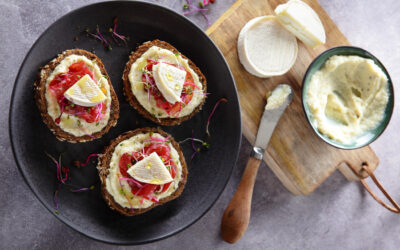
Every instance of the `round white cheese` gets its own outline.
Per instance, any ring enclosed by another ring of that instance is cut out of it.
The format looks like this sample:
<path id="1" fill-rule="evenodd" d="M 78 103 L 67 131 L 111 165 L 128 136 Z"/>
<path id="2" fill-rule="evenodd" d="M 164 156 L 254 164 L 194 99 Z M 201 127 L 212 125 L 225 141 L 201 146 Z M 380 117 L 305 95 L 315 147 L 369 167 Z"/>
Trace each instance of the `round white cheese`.
<path id="1" fill-rule="evenodd" d="M 297 44 L 296 37 L 286 30 L 279 24 L 274 16 L 262 16 L 250 20 L 242 29 L 238 38 L 238 53 L 240 61 L 248 72 L 254 75 L 262 78 L 281 75 L 287 72 L 293 65 L 297 57 L 298 48 Z"/>

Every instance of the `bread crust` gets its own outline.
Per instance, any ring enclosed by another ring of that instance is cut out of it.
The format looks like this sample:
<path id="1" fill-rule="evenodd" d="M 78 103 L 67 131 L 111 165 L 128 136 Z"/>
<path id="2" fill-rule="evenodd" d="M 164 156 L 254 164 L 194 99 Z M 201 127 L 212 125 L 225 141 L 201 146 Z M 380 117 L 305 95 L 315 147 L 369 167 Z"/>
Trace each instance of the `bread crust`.
<path id="1" fill-rule="evenodd" d="M 38 79 L 34 84 L 34 97 L 43 121 L 54 134 L 58 140 L 63 141 L 65 140 L 73 143 L 90 141 L 101 137 L 108 132 L 110 128 L 116 125 L 119 117 L 119 104 L 118 99 L 106 70 L 101 60 L 94 54 L 85 50 L 79 49 L 71 49 L 63 52 L 54 59 L 40 69 Z M 47 108 L 47 101 L 45 96 L 46 90 L 46 81 L 59 63 L 69 55 L 81 55 L 86 57 L 91 60 L 95 60 L 102 74 L 107 76 L 107 80 L 110 87 L 111 104 L 110 111 L 110 117 L 107 125 L 102 130 L 90 135 L 86 135 L 77 137 L 63 130 L 59 127 L 48 113 Z"/>
<path id="2" fill-rule="evenodd" d="M 123 84 L 124 94 L 131 106 L 132 106 L 141 114 L 148 119 L 154 122 L 163 126 L 170 126 L 177 125 L 184 121 L 188 120 L 194 116 L 202 107 L 204 103 L 206 98 L 203 98 L 202 102 L 188 115 L 182 117 L 176 118 L 156 118 L 149 112 L 140 104 L 131 90 L 131 85 L 128 77 L 132 64 L 144 54 L 147 50 L 153 46 L 156 46 L 167 49 L 175 53 L 180 53 L 177 49 L 170 44 L 166 42 L 158 40 L 155 40 L 146 42 L 141 45 L 134 51 L 131 54 L 124 70 L 122 80 L 123 78 Z M 205 94 L 207 90 L 207 85 L 206 78 L 197 66 L 188 58 L 181 54 L 182 58 L 187 59 L 190 67 L 192 68 L 195 73 L 199 76 L 199 80 L 202 85 L 202 90 Z"/>
<path id="3" fill-rule="evenodd" d="M 183 190 L 187 180 L 188 175 L 188 171 L 186 162 L 183 154 L 179 144 L 175 141 L 171 135 L 165 132 L 158 128 L 151 128 L 147 127 L 145 128 L 141 128 L 123 133 L 115 139 L 111 141 L 109 145 L 105 147 L 103 154 L 100 155 L 98 159 L 98 163 L 97 167 L 99 174 L 101 182 L 101 193 L 104 199 L 110 208 L 122 214 L 127 216 L 131 216 L 141 214 L 148 211 L 156 206 L 161 205 L 176 198 L 180 196 Z M 111 194 L 107 191 L 106 186 L 106 179 L 109 173 L 109 169 L 111 158 L 116 146 L 122 141 L 132 137 L 138 134 L 145 133 L 150 133 L 148 132 L 159 133 L 164 137 L 168 137 L 171 141 L 172 146 L 177 150 L 182 168 L 182 177 L 177 188 L 174 193 L 169 196 L 162 199 L 157 203 L 152 204 L 150 207 L 146 208 L 134 209 L 133 211 L 129 208 L 123 207 L 116 202 Z"/>

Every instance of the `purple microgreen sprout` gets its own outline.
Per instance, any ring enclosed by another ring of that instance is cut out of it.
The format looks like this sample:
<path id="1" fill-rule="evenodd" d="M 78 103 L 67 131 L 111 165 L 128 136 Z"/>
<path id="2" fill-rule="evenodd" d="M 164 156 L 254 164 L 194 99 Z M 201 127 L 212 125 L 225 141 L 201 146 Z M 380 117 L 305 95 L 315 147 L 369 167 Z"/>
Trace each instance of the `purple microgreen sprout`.
<path id="1" fill-rule="evenodd" d="M 76 160 L 75 162 L 74 160 L 74 165 L 78 167 L 79 169 L 79 167 L 83 167 L 89 164 L 90 158 L 94 157 L 98 157 L 99 155 L 100 154 L 91 153 L 93 154 L 89 154 L 85 162 L 83 163 L 80 162 Z"/>
<path id="2" fill-rule="evenodd" d="M 133 205 L 132 207 L 131 201 L 127 195 L 126 194 L 124 190 L 123 191 L 123 186 L 121 181 L 119 178 L 119 182 L 121 189 L 121 190 L 123 193 L 128 202 L 129 205 L 131 209 L 131 212 L 134 212 Z"/>
<path id="3" fill-rule="evenodd" d="M 152 136 L 150 136 L 150 138 L 152 141 L 167 142 L 168 141 L 170 137 L 169 136 L 166 138 L 156 138 Z"/>
<path id="4" fill-rule="evenodd" d="M 209 20 L 209 19 L 205 13 L 205 12 L 209 10 L 204 8 L 203 9 L 204 5 L 207 5 L 209 1 L 207 1 L 207 4 L 202 4 L 204 3 L 200 2 L 201 4 L 200 3 L 201 8 L 194 6 L 191 0 L 187 0 L 187 4 L 184 5 L 184 9 L 185 9 L 189 10 L 183 13 L 184 15 L 188 15 L 190 14 L 199 12 L 206 20 L 207 21 L 207 25 L 210 26 L 211 24 Z"/>
<path id="5" fill-rule="evenodd" d="M 200 87 L 191 82 L 184 82 L 184 86 L 193 86 L 195 88 L 200 89 Z"/>
<path id="6" fill-rule="evenodd" d="M 96 187 L 93 185 L 89 186 L 91 187 L 87 187 L 75 189 L 70 189 L 70 191 L 75 193 L 76 192 L 82 192 L 90 190 L 92 190 Z"/>
<path id="7" fill-rule="evenodd" d="M 192 139 L 191 144 L 192 148 L 194 151 L 191 157 L 191 161 L 199 151 L 198 148 L 196 148 L 194 144 L 194 139 L 193 141 L 194 137 L 194 131 L 192 131 Z"/>
<path id="8" fill-rule="evenodd" d="M 107 50 L 112 50 L 112 48 L 110 44 L 107 39 L 105 39 L 103 35 L 101 33 L 99 29 L 99 27 L 97 24 L 96 29 L 96 34 L 94 34 L 89 32 L 87 33 L 96 39 L 101 41 L 105 48 L 109 49 Z M 87 30 L 88 32 L 88 29 Z"/>
<path id="9" fill-rule="evenodd" d="M 59 191 L 61 187 L 62 183 L 59 183 L 56 190 L 55 190 L 53 198 L 54 203 L 55 207 L 55 213 L 58 214 L 59 214 L 59 210 L 57 209 L 59 209 L 58 194 Z"/>
<path id="10" fill-rule="evenodd" d="M 211 113 L 210 114 L 207 120 L 206 131 L 207 135 L 210 136 L 211 136 L 209 131 L 209 127 L 210 121 L 215 112 L 215 111 L 221 102 L 227 102 L 227 99 L 226 98 L 222 98 L 218 100 L 214 106 Z"/>
<path id="11" fill-rule="evenodd" d="M 119 177 L 119 180 L 124 180 L 128 182 L 134 183 L 138 188 L 142 188 L 143 186 L 138 182 L 132 178 L 129 178 Z"/>
<path id="12" fill-rule="evenodd" d="M 53 199 L 55 206 L 55 213 L 59 215 L 59 209 L 58 211 L 59 205 L 58 198 L 58 194 L 63 184 L 64 185 L 69 186 L 75 188 L 70 190 L 72 192 L 81 192 L 94 189 L 94 185 L 93 185 L 88 188 L 78 188 L 71 184 L 65 183 L 68 179 L 68 177 L 69 167 L 62 166 L 61 158 L 64 153 L 61 153 L 59 157 L 58 162 L 55 158 L 45 151 L 45 153 L 56 165 L 57 170 L 56 171 L 56 175 L 58 182 L 57 188 L 56 189 L 54 193 Z M 83 166 L 88 164 L 88 159 L 96 154 L 91 154 L 88 158 L 86 163 Z"/>
<path id="13" fill-rule="evenodd" d="M 121 35 L 116 32 L 118 18 L 116 16 L 113 21 L 114 25 L 113 29 L 111 29 L 112 36 L 114 40 L 117 44 L 119 44 L 116 38 L 120 39 L 121 40 L 125 43 L 126 46 L 127 44 L 127 40 L 128 40 L 130 39 L 126 36 Z"/>

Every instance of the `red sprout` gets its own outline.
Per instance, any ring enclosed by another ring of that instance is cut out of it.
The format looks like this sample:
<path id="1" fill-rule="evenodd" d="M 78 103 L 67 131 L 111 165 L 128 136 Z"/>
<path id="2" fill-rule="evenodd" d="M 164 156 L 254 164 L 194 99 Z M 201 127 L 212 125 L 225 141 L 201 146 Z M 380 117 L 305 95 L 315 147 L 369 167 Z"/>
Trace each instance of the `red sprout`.
<path id="1" fill-rule="evenodd" d="M 61 167 L 61 154 L 58 161 L 48 153 L 46 151 L 45 153 L 56 165 L 56 174 L 57 180 L 63 183 L 64 183 L 67 178 L 67 173 L 68 175 L 69 168 L 65 167 Z M 63 171 L 66 175 L 63 179 L 62 175 L 62 173 Z"/>
<path id="2" fill-rule="evenodd" d="M 116 18 L 118 17 L 114 18 L 113 23 L 114 23 L 114 27 L 112 31 L 112 36 L 115 42 L 118 44 L 116 37 L 117 38 L 118 38 L 122 40 L 125 44 L 126 46 L 127 44 L 128 37 L 118 34 L 116 31 L 117 24 L 118 18 Z"/>
<path id="3" fill-rule="evenodd" d="M 200 12 L 200 13 L 206 20 L 208 26 L 212 25 L 211 24 L 211 23 L 208 17 L 204 12 Z"/>
<path id="4" fill-rule="evenodd" d="M 123 192 L 125 197 L 128 201 L 128 203 L 130 207 L 132 212 L 134 212 L 133 205 L 132 207 L 131 201 L 128 197 L 123 190 L 123 186 L 120 179 L 119 178 L 119 182 L 122 192 Z"/>
<path id="5" fill-rule="evenodd" d="M 194 83 L 188 82 L 184 82 L 184 86 L 189 86 L 187 85 L 192 86 L 196 88 L 200 89 L 199 86 L 195 85 Z"/>
<path id="6" fill-rule="evenodd" d="M 108 48 L 110 51 L 112 48 L 110 44 L 107 40 L 108 39 L 105 39 L 99 30 L 99 26 L 97 24 L 96 29 L 96 34 L 91 33 L 89 32 L 88 34 L 95 38 L 99 40 L 103 43 L 104 47 Z"/>
<path id="7" fill-rule="evenodd" d="M 147 61 L 154 64 L 158 64 L 159 62 L 155 60 L 148 58 L 147 57 Z"/>
<path id="8" fill-rule="evenodd" d="M 68 177 L 69 167 L 61 167 L 61 173 L 65 173 L 63 174 L 65 175 L 63 179 L 61 174 L 60 175 L 61 180 L 60 181 L 64 184 Z"/>
<path id="9" fill-rule="evenodd" d="M 210 121 L 215 112 L 216 108 L 218 107 L 221 102 L 227 102 L 227 99 L 226 98 L 222 98 L 218 100 L 212 110 L 212 111 L 209 116 L 207 122 L 206 128 L 206 132 L 208 136 L 211 136 L 209 132 L 209 127 Z"/>
<path id="10" fill-rule="evenodd" d="M 82 163 L 76 160 L 75 162 L 74 160 L 74 165 L 78 167 L 83 167 L 89 164 L 89 162 L 90 158 L 94 157 L 98 157 L 100 155 L 98 154 L 92 153 L 94 154 L 89 154 L 85 162 L 86 163 Z"/>
<path id="11" fill-rule="evenodd" d="M 82 192 L 90 190 L 93 190 L 94 189 L 94 185 L 91 186 L 87 188 L 87 187 L 76 189 L 72 189 L 69 191 L 74 192 Z"/>
<path id="12" fill-rule="evenodd" d="M 102 112 L 103 107 L 103 103 L 101 103 L 96 106 L 97 114 L 95 120 L 96 121 L 101 121 L 103 119 Z"/>
<path id="13" fill-rule="evenodd" d="M 59 204 L 58 199 L 58 193 L 61 187 L 61 183 L 59 183 L 56 190 L 55 190 L 53 198 L 54 204 L 56 209 L 55 212 L 57 215 L 58 213 Z"/>
<path id="14" fill-rule="evenodd" d="M 209 10 L 204 8 L 199 8 L 193 5 L 193 4 L 191 0 L 187 0 L 187 6 L 189 10 L 189 11 L 182 13 L 185 15 L 186 15 L 198 12 L 206 19 L 208 26 L 211 24 L 207 16 L 204 12 Z M 205 4 L 203 5 L 208 5 L 208 1 L 207 4 Z M 205 0 L 204 0 L 202 1 L 207 1 Z"/>
<path id="15" fill-rule="evenodd" d="M 158 203 L 160 201 L 154 196 L 152 195 L 148 197 L 147 198 L 154 202 Z"/>
<path id="16" fill-rule="evenodd" d="M 60 107 L 60 115 L 55 119 L 55 123 L 58 124 L 59 124 L 61 120 L 60 120 L 62 115 L 64 112 L 66 104 L 65 101 L 66 99 L 64 95 L 59 101 L 58 99 L 58 103 Z"/>
<path id="17" fill-rule="evenodd" d="M 150 136 L 150 139 L 154 141 L 164 142 L 168 141 L 169 137 L 169 136 L 166 138 L 157 138 Z"/>
<path id="18" fill-rule="evenodd" d="M 58 214 L 58 209 L 59 205 L 58 198 L 58 194 L 63 184 L 74 188 L 76 189 L 71 189 L 71 192 L 80 192 L 94 189 L 94 185 L 93 185 L 88 188 L 78 188 L 71 184 L 66 183 L 66 182 L 68 178 L 68 174 L 70 170 L 70 168 L 65 166 L 62 166 L 61 159 L 62 154 L 60 154 L 58 162 L 55 158 L 45 151 L 45 154 L 56 164 L 58 185 L 54 193 L 53 200 L 56 208 L 55 213 Z"/>
<path id="19" fill-rule="evenodd" d="M 119 180 L 123 180 L 134 183 L 134 184 L 140 188 L 144 187 L 138 182 L 132 178 L 127 178 L 119 177 Z"/>
<path id="20" fill-rule="evenodd" d="M 194 151 L 191 157 L 191 161 L 193 159 L 198 152 L 199 149 L 195 147 L 194 142 L 194 131 L 192 131 L 192 142 L 191 144 L 192 148 Z"/>

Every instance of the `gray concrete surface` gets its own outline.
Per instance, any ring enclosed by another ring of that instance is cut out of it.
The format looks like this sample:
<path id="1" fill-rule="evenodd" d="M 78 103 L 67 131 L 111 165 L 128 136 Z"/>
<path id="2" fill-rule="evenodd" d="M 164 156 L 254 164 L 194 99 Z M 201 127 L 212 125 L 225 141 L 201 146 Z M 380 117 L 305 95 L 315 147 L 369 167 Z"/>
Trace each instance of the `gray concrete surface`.
<path id="1" fill-rule="evenodd" d="M 340 173 L 336 172 L 310 196 L 292 196 L 282 185 L 264 163 L 260 169 L 255 186 L 250 226 L 241 241 L 234 245 L 230 245 L 222 241 L 219 235 L 220 220 L 223 212 L 240 180 L 250 149 L 249 144 L 244 138 L 237 167 L 222 196 L 208 213 L 194 225 L 177 235 L 161 241 L 136 247 L 140 249 L 333 249 L 398 249 L 400 230 L 400 217 L 383 209 L 362 189 L 359 183 L 349 183 Z M 125 246 L 121 247 L 104 244 L 87 238 L 64 225 L 48 212 L 36 199 L 23 181 L 15 165 L 10 148 L 8 134 L 8 111 L 10 96 L 17 71 L 25 55 L 33 43 L 45 28 L 64 14 L 85 4 L 78 0 L 42 1 L 0 0 L 0 35 L 1 39 L 0 54 L 0 75 L 1 79 L 0 104 L 0 249 L 126 249 L 131 247 Z M 381 60 L 390 72 L 395 86 L 395 91 L 399 92 L 400 70 L 400 2 L 395 0 L 376 1 L 372 0 L 356 0 L 352 1 L 340 0 L 320 0 L 320 2 L 352 44 L 369 50 Z M 372 146 L 380 158 L 380 165 L 376 174 L 394 197 L 400 200 L 399 164 L 400 160 L 400 131 L 399 106 L 397 101 L 395 111 L 387 131 Z M 209 17 L 214 22 L 235 0 L 216 0 L 217 4 L 213 7 Z M 152 0 L 180 11 L 184 0 Z M 205 29 L 206 25 L 201 16 L 193 16 L 189 17 Z"/>

